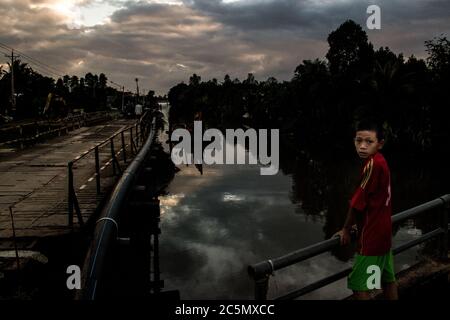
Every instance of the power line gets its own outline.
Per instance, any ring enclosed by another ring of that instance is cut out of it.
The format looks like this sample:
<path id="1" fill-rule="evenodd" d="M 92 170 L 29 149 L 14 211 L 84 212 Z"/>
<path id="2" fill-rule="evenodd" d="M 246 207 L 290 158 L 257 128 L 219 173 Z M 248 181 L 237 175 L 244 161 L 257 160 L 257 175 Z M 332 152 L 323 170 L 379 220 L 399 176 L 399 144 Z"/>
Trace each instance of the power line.
<path id="1" fill-rule="evenodd" d="M 51 77 L 49 78 L 54 78 L 55 74 L 56 73 L 52 73 L 41 67 L 36 65 L 33 65 L 32 69 L 37 72 L 43 75 L 44 76 Z M 0 54 L 1 53 L 5 54 L 5 56 L 10 56 L 11 52 L 4 52 L 0 50 Z M 58 77 L 60 77 L 59 74 Z"/>
<path id="2" fill-rule="evenodd" d="M 32 69 L 37 72 L 43 76 L 49 77 L 53 79 L 55 75 L 54 73 L 50 73 L 50 72 L 44 69 L 39 66 L 35 65 L 33 65 Z M 2 53 L 6 56 L 10 56 L 11 52 L 5 52 L 1 50 L 0 49 L 0 53 Z M 60 77 L 59 74 L 58 77 Z"/>
<path id="3" fill-rule="evenodd" d="M 35 65 L 38 65 L 47 70 L 53 74 L 59 76 L 57 77 L 62 77 L 67 73 L 56 70 L 55 68 L 49 67 L 45 64 L 36 62 L 26 56 L 23 56 L 27 61 Z M 20 53 L 19 50 L 18 52 Z M 57 71 L 52 71 L 55 70 Z"/>
<path id="4" fill-rule="evenodd" d="M 45 75 L 52 77 L 52 78 L 56 76 L 58 78 L 63 78 L 63 76 L 37 65 L 35 65 L 34 64 L 33 69 L 38 71 L 44 74 Z"/>
<path id="5" fill-rule="evenodd" d="M 11 52 L 9 51 L 10 52 L 0 50 L 1 53 L 8 54 Z M 4 48 L 4 50 L 5 50 L 5 49 Z"/>
<path id="6" fill-rule="evenodd" d="M 30 56 L 19 50 L 13 48 L 9 46 L 2 43 L 0 43 L 1 46 L 8 48 L 6 49 L 14 50 L 19 53 L 24 57 L 29 60 L 34 61 L 34 63 L 36 63 L 40 64 L 57 72 L 57 73 L 66 74 L 65 72 L 57 68 L 51 66 L 37 59 Z"/>
<path id="7" fill-rule="evenodd" d="M 33 69 L 53 78 L 53 77 L 62 78 L 63 76 L 51 70 L 40 65 L 39 65 L 27 60 L 28 59 L 23 60 L 22 58 L 22 61 L 26 61 L 26 63 L 30 65 Z"/>
<path id="8" fill-rule="evenodd" d="M 122 93 L 121 106 L 121 110 L 124 111 L 124 102 L 125 88 L 122 84 L 122 86 L 118 84 L 111 80 L 109 80 L 110 83 L 117 86 L 121 89 L 122 89 Z"/>
<path id="9" fill-rule="evenodd" d="M 118 84 L 111 80 L 109 80 L 110 83 L 117 86 L 121 88 L 125 86 Z"/>
<path id="10" fill-rule="evenodd" d="M 5 44 L 0 42 L 0 48 L 3 48 L 4 50 L 8 50 L 8 54 L 13 51 L 19 53 L 21 58 L 25 59 L 29 63 L 33 65 L 33 68 L 43 74 L 52 78 L 55 76 L 59 78 L 63 78 L 67 73 L 57 68 L 51 66 L 39 60 L 28 55 L 23 52 Z M 130 89 L 122 85 L 116 83 L 110 80 L 109 82 L 119 87 L 125 91 L 132 92 Z M 0 52 L 7 54 L 5 52 L 1 51 Z"/>
<path id="11" fill-rule="evenodd" d="M 8 49 L 9 51 L 9 47 L 1 43 L 0 42 L 0 47 L 5 48 L 3 49 Z"/>
<path id="12" fill-rule="evenodd" d="M 41 67 L 39 68 L 47 70 L 47 73 L 49 73 L 60 78 L 64 77 L 63 76 L 63 73 L 58 73 L 54 71 L 45 65 L 42 65 L 37 63 L 22 55 L 23 58 L 29 63 L 30 63 L 36 67 Z M 19 52 L 18 50 L 17 52 Z"/>
<path id="13" fill-rule="evenodd" d="M 109 80 L 108 80 L 111 84 L 115 85 L 121 89 L 125 90 L 123 91 L 131 92 L 131 90 L 129 88 L 114 82 L 115 81 Z"/>
<path id="14" fill-rule="evenodd" d="M 62 71 L 43 62 L 30 56 L 19 50 L 13 48 L 5 44 L 0 42 L 0 47 L 5 48 L 3 49 L 13 50 L 17 52 L 26 60 L 31 63 L 35 65 L 39 65 L 41 68 L 45 68 L 50 73 L 59 77 L 63 77 L 63 75 L 68 73 Z"/>
<path id="15" fill-rule="evenodd" d="M 40 74 L 44 76 L 49 77 L 53 79 L 55 77 L 55 73 L 52 73 L 44 69 L 39 66 L 34 65 L 32 68 L 33 70 L 38 72 Z M 62 76 L 58 75 L 57 74 L 58 78 L 62 78 L 60 77 Z"/>
<path id="16" fill-rule="evenodd" d="M 62 78 L 62 76 L 61 75 L 56 73 L 41 66 L 36 64 L 30 64 L 27 60 L 27 64 L 28 64 L 33 67 L 31 68 L 35 71 L 39 71 L 37 72 L 44 74 L 42 75 L 48 76 L 52 78 L 53 78 L 56 76 L 58 78 Z"/>

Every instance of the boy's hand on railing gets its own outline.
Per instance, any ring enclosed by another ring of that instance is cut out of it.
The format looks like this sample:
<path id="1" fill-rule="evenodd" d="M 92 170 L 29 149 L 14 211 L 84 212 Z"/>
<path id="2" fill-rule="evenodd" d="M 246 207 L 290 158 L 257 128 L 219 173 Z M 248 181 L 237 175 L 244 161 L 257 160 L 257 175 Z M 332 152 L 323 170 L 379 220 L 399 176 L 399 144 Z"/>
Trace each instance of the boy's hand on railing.
<path id="1" fill-rule="evenodd" d="M 348 229 L 344 228 L 334 234 L 333 237 L 339 236 L 340 237 L 340 241 L 341 245 L 346 245 L 350 243 L 351 241 L 350 233 Z"/>

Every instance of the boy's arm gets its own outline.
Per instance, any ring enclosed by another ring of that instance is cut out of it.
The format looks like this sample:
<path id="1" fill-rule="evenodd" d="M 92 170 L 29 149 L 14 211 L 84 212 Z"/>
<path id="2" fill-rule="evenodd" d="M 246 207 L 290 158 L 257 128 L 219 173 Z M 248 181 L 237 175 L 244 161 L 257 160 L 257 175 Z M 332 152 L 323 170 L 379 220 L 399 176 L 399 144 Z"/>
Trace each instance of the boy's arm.
<path id="1" fill-rule="evenodd" d="M 349 208 L 343 228 L 338 232 L 334 235 L 339 235 L 340 237 L 341 245 L 345 245 L 351 242 L 350 232 L 351 228 L 355 222 L 355 217 L 357 213 L 357 210 L 350 206 Z"/>
<path id="2" fill-rule="evenodd" d="M 356 215 L 364 211 L 367 205 L 368 198 L 370 193 L 377 189 L 378 183 L 377 184 L 378 179 L 376 178 L 379 174 L 381 168 L 372 159 L 365 165 L 360 185 L 355 192 L 352 197 L 346 219 L 343 228 L 336 234 L 340 235 L 341 245 L 344 245 L 350 243 L 350 230 L 356 219 Z"/>
<path id="3" fill-rule="evenodd" d="M 341 245 L 344 245 L 350 243 L 350 231 L 356 219 L 356 215 L 364 211 L 367 205 L 368 198 L 368 194 L 377 190 L 378 186 L 378 177 L 381 169 L 380 166 L 371 159 L 366 165 L 364 169 L 360 185 L 353 195 L 351 201 L 350 199 L 350 204 L 346 219 L 343 228 L 338 232 L 334 235 L 340 235 Z"/>
<path id="4" fill-rule="evenodd" d="M 358 211 L 354 208 L 353 207 L 349 207 L 347 214 L 347 216 L 344 224 L 343 229 L 350 231 L 351 227 L 356 223 L 356 216 Z"/>

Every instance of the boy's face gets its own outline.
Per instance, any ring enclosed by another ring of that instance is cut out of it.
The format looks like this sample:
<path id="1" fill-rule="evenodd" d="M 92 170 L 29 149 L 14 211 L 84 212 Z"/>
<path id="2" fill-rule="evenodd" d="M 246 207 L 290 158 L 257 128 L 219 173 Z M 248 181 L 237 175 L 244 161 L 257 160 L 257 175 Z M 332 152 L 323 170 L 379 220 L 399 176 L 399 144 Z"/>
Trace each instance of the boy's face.
<path id="1" fill-rule="evenodd" d="M 365 159 L 374 154 L 378 152 L 382 148 L 384 144 L 384 140 L 378 141 L 376 131 L 364 130 L 362 131 L 357 131 L 354 141 L 356 150 L 358 154 L 361 159 Z"/>

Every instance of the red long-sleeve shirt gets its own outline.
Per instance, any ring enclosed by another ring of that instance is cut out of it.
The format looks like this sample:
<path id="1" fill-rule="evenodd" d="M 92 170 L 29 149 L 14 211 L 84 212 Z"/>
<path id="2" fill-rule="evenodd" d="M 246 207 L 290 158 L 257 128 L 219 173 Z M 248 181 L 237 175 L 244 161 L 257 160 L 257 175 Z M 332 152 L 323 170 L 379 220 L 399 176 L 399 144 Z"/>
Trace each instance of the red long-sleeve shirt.
<path id="1" fill-rule="evenodd" d="M 372 256 L 379 256 L 388 253 L 391 248 L 392 240 L 392 226 L 391 217 L 392 213 L 391 202 L 390 170 L 385 159 L 381 153 L 378 153 L 365 159 L 361 172 L 361 181 L 354 193 L 350 201 L 350 206 L 363 215 L 358 226 L 359 234 L 359 243 L 358 250 L 361 255 Z"/>

